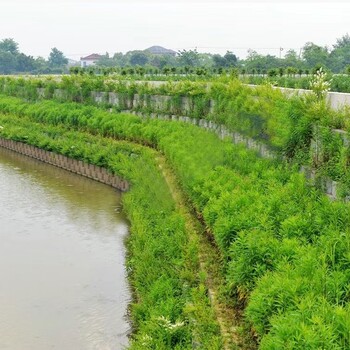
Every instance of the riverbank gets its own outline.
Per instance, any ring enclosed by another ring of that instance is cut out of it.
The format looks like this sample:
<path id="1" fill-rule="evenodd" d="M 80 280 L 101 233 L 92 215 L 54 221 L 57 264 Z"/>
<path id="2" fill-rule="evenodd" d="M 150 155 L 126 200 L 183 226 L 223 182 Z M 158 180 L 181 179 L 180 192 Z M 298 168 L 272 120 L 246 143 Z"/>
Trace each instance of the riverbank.
<path id="1" fill-rule="evenodd" d="M 62 146 L 71 157 L 73 151 L 76 158 L 92 161 L 106 167 L 128 179 L 132 185 L 132 190 L 124 195 L 123 204 L 131 223 L 131 232 L 127 245 L 129 254 L 128 259 L 128 269 L 134 294 L 134 300 L 130 307 L 134 330 L 130 349 L 153 349 L 162 346 L 166 348 L 192 348 L 193 343 L 209 348 L 222 349 L 222 344 L 216 322 L 206 295 L 205 278 L 201 277 L 197 259 L 198 242 L 193 240 L 189 241 L 184 225 L 185 221 L 173 201 L 167 185 L 158 169 L 159 165 L 155 160 L 156 153 L 149 149 L 124 142 L 119 142 L 61 129 L 22 121 L 11 116 L 7 118 L 1 117 L 1 124 L 4 128 L 2 133 L 16 138 L 25 139 L 27 143 L 62 153 Z M 55 135 L 54 140 L 47 135 Z"/>
<path id="2" fill-rule="evenodd" d="M 111 166 L 115 172 L 127 177 L 133 189 L 132 173 L 124 167 L 134 166 L 141 157 L 130 153 L 121 155 L 108 147 L 117 139 L 125 139 L 130 150 L 130 141 L 149 146 L 154 150 L 147 148 L 150 156 L 134 168 L 135 179 L 144 182 L 138 198 L 142 204 L 137 215 L 131 217 L 131 222 L 142 228 L 138 221 L 146 215 L 149 224 L 143 234 L 144 243 L 138 251 L 142 260 L 134 261 L 140 282 L 135 290 L 142 290 L 145 285 L 144 277 L 149 275 L 150 263 L 145 264 L 144 247 L 150 247 L 159 269 L 169 268 L 168 274 L 178 281 L 178 277 L 187 276 L 184 286 L 192 285 L 200 300 L 208 303 L 206 291 L 200 272 L 196 281 L 191 274 L 179 269 L 183 261 L 193 262 L 199 272 L 198 246 L 193 246 L 188 238 L 174 247 L 174 234 L 181 238 L 179 229 L 186 231 L 184 220 L 171 214 L 176 206 L 155 159 L 158 151 L 164 155 L 181 189 L 185 193 L 188 205 L 198 213 L 219 252 L 223 283 L 219 297 L 237 310 L 242 310 L 247 326 L 246 335 L 252 334 L 258 340 L 260 349 L 266 350 L 277 344 L 280 348 L 293 342 L 297 349 L 331 347 L 342 349 L 348 345 L 347 328 L 338 328 L 348 311 L 346 282 L 349 270 L 346 264 L 350 212 L 347 203 L 331 202 L 299 173 L 297 168 L 281 160 L 261 159 L 256 154 L 195 126 L 182 123 L 140 118 L 129 114 L 113 114 L 95 107 L 53 102 L 28 103 L 17 99 L 7 99 L 2 108 L 8 112 L 0 120 L 4 125 L 3 136 L 39 145 L 52 151 L 64 151 L 71 156 L 89 160 L 94 149 L 94 161 Z M 218 324 L 205 323 L 206 317 L 201 318 L 205 313 L 195 312 L 189 318 L 190 303 L 180 304 L 188 322 L 155 318 L 150 313 L 167 294 L 161 296 L 152 289 L 154 299 L 148 299 L 147 308 L 135 306 L 139 327 L 135 333 L 136 342 L 142 343 L 146 339 L 138 335 L 160 334 L 158 323 L 167 324 L 166 328 L 178 330 L 187 325 L 183 340 L 206 345 L 202 348 L 221 348 Z M 162 235 L 169 236 L 164 242 L 171 255 L 157 246 Z M 216 337 L 211 340 L 220 342 L 207 345 L 205 336 L 211 331 Z M 190 294 L 187 287 L 179 290 L 177 296 Z M 171 348 L 168 337 L 158 341 Z M 152 166 L 157 171 L 147 172 L 145 165 Z M 90 138 L 97 134 L 98 147 Z M 206 303 L 208 315 L 213 315 L 210 306 Z M 173 256 L 178 263 L 167 264 Z M 156 281 L 159 275 L 153 275 L 149 282 Z M 84 143 L 78 135 L 84 130 Z M 160 202 L 165 210 L 153 206 Z M 123 199 L 127 205 L 130 191 Z M 204 336 L 200 343 L 194 335 Z M 74 140 L 74 149 L 66 138 Z M 160 186 L 154 174 L 161 177 Z M 34 128 L 42 128 L 39 134 Z M 192 258 L 185 261 L 181 257 Z"/>
<path id="3" fill-rule="evenodd" d="M 21 350 L 25 349 L 46 350 L 50 348 L 82 350 L 92 350 L 98 348 L 122 349 L 128 345 L 128 334 L 131 328 L 130 321 L 126 316 L 131 296 L 125 265 L 125 250 L 124 241 L 128 233 L 128 223 L 123 213 L 118 210 L 121 205 L 121 193 L 111 187 L 36 160 L 4 148 L 0 147 L 0 191 L 2 200 L 0 204 L 0 273 L 1 277 L 0 304 L 0 349 Z"/>

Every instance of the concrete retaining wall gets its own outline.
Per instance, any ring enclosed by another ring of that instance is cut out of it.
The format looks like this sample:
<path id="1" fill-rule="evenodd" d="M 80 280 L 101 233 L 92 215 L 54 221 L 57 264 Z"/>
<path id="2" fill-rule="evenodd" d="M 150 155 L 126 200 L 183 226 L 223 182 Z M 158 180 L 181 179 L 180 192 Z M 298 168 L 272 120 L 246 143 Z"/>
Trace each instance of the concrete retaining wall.
<path id="1" fill-rule="evenodd" d="M 167 112 L 173 114 L 190 114 L 194 108 L 193 98 L 185 96 L 181 97 L 179 101 L 175 102 L 172 96 L 166 95 L 146 95 L 134 94 L 130 95 L 126 94 L 110 92 L 93 91 L 90 96 L 95 103 L 107 103 L 112 106 L 116 106 L 117 108 L 129 110 L 146 109 L 155 112 Z M 207 113 L 210 113 L 213 109 L 214 101 L 208 101 Z M 58 96 L 62 97 L 63 91 L 56 88 L 54 95 L 57 99 Z"/>
<path id="2" fill-rule="evenodd" d="M 328 92 L 327 95 L 327 99 L 329 102 L 332 109 L 336 110 L 346 106 L 350 107 L 350 94 L 348 93 L 332 92 Z"/>
<path id="3" fill-rule="evenodd" d="M 338 109 L 344 106 L 350 106 L 350 93 L 330 92 L 326 94 L 328 102 L 330 102 L 331 108 Z M 302 89 L 298 89 L 278 87 L 273 88 L 279 89 L 287 95 L 292 95 L 296 94 L 301 95 L 312 93 L 312 90 Z M 157 87 L 167 84 L 167 81 L 134 81 L 134 83 L 142 84 L 146 83 L 152 86 Z M 255 87 L 258 85 L 248 84 L 248 86 Z M 207 84 L 210 86 L 210 83 Z"/>
<path id="4" fill-rule="evenodd" d="M 111 186 L 119 190 L 124 192 L 128 190 L 129 186 L 128 182 L 113 174 L 104 168 L 93 165 L 58 154 L 51 152 L 20 142 L 0 138 L 0 146 L 30 157 L 69 171 Z"/>
<path id="5" fill-rule="evenodd" d="M 191 124 L 193 124 L 216 133 L 221 139 L 228 138 L 235 144 L 242 144 L 247 148 L 256 151 L 261 157 L 270 159 L 277 158 L 278 154 L 271 150 L 264 144 L 258 141 L 240 134 L 237 132 L 231 132 L 222 125 L 219 125 L 211 121 L 204 119 L 199 119 L 182 116 L 171 115 L 152 113 L 150 115 L 145 113 L 133 111 L 126 111 L 124 111 L 142 117 L 156 119 L 174 121 L 179 121 Z M 337 189 L 340 184 L 327 177 L 317 178 L 315 170 L 307 166 L 302 166 L 300 170 L 310 182 L 311 184 L 316 185 L 332 200 L 336 200 L 338 197 Z M 320 141 L 317 136 L 318 134 L 317 128 L 314 128 L 314 134 L 315 140 L 312 141 L 311 150 L 315 158 L 319 156 Z M 334 133 L 339 133 L 341 136 L 345 145 L 348 146 L 350 142 L 346 133 L 341 130 L 333 130 Z M 350 197 L 349 196 L 343 199 L 347 202 L 350 202 Z"/>
<path id="6" fill-rule="evenodd" d="M 350 93 L 331 92 L 327 92 L 326 94 L 326 98 L 330 105 L 330 107 L 334 110 L 338 110 L 346 106 L 350 107 Z M 281 91 L 287 96 L 291 96 L 296 94 L 301 96 L 304 95 L 312 94 L 312 90 L 301 89 L 285 88 L 277 86 L 273 88 Z M 248 86 L 253 87 L 257 87 L 260 85 L 253 85 L 249 84 Z"/>
<path id="7" fill-rule="evenodd" d="M 316 170 L 308 166 L 302 166 L 300 170 L 300 172 L 304 174 L 307 179 L 314 185 L 318 184 L 318 186 L 331 200 L 335 200 L 339 197 L 337 191 L 339 184 L 340 183 L 329 178 L 324 177 L 320 178 L 317 178 L 317 174 Z M 350 197 L 346 197 L 343 201 L 349 202 L 350 201 Z"/>
<path id="8" fill-rule="evenodd" d="M 173 120 L 193 124 L 216 133 L 221 139 L 228 138 L 235 144 L 243 144 L 249 149 L 255 150 L 261 157 L 268 158 L 277 158 L 279 155 L 262 142 L 243 135 L 237 132 L 232 132 L 222 125 L 217 124 L 207 119 L 199 119 L 177 114 L 191 111 L 192 101 L 190 97 L 183 97 L 178 106 L 174 106 L 170 96 L 162 95 L 155 95 L 143 96 L 136 94 L 132 95 L 102 92 L 92 92 L 91 95 L 92 100 L 97 103 L 108 103 L 121 109 L 125 112 L 137 115 L 141 117 L 165 120 Z M 337 198 L 337 187 L 338 183 L 329 179 L 323 179 L 320 184 L 328 196 L 332 198 Z M 329 93 L 328 97 L 333 105 L 337 107 L 341 103 L 350 105 L 350 94 L 334 93 Z M 48 160 L 39 159 L 71 171 L 94 179 L 100 181 L 101 176 L 92 175 L 86 170 L 67 168 L 65 164 L 60 165 L 51 163 L 51 158 Z M 312 142 L 311 149 L 314 157 L 319 157 L 321 145 L 314 131 L 314 141 Z M 350 140 L 347 132 L 340 130 L 333 130 L 334 133 L 340 134 L 346 147 L 348 147 Z M 301 94 L 310 93 L 310 90 L 302 90 L 282 88 L 277 88 L 282 90 L 287 94 L 297 93 Z M 111 180 L 105 180 L 100 182 L 102 182 L 113 186 L 123 191 L 127 190 L 128 185 L 121 185 L 121 188 L 111 183 Z M 54 93 L 55 97 L 66 98 L 63 90 L 56 89 Z M 315 179 L 312 172 L 306 170 L 306 175 L 313 183 Z M 214 101 L 209 101 L 209 105 L 208 113 L 212 113 Z M 152 111 L 152 113 L 136 111 L 141 108 L 145 108 Z M 43 96 L 43 89 L 38 89 L 39 96 Z M 85 164 L 84 169 L 90 165 Z M 305 173 L 305 169 L 300 170 Z"/>
<path id="9" fill-rule="evenodd" d="M 164 114 L 160 114 L 154 113 L 148 114 L 140 112 L 126 110 L 121 112 L 127 112 L 141 117 L 155 119 L 184 122 L 190 124 L 196 125 L 203 128 L 213 132 L 218 135 L 222 139 L 229 139 L 232 143 L 237 144 L 242 144 L 249 149 L 254 150 L 262 157 L 272 159 L 278 157 L 277 153 L 271 150 L 264 144 L 258 141 L 251 138 L 245 136 L 237 132 L 232 132 L 230 131 L 222 125 L 217 124 L 211 121 L 204 119 L 200 119 L 192 118 L 184 116 L 180 116 Z"/>

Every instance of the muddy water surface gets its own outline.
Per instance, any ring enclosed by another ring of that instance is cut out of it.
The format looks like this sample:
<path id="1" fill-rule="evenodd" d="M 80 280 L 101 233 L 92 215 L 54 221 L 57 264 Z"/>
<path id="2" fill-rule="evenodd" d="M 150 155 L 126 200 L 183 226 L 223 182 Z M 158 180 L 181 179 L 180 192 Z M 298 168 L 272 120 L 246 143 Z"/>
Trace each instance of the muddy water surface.
<path id="1" fill-rule="evenodd" d="M 81 350 L 97 349 L 102 350 L 122 349 L 128 344 L 127 337 L 130 327 L 126 315 L 130 294 L 126 279 L 124 241 L 128 229 L 126 220 L 120 212 L 120 195 L 110 187 L 0 148 L 0 350 L 46 350 L 50 349 Z"/>

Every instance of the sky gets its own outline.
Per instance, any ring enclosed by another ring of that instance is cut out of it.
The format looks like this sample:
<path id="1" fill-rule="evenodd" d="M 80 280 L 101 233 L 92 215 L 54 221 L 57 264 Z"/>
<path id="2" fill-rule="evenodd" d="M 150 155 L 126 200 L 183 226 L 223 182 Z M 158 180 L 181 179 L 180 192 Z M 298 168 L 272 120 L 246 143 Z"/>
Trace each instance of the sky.
<path id="1" fill-rule="evenodd" d="M 337 39 L 350 32 L 350 1 L 294 0 L 248 0 L 244 1 L 234 0 L 230 1 L 224 0 L 178 0 L 174 1 L 164 0 L 43 0 L 0 0 L 0 39 L 12 38 L 18 43 L 22 52 L 30 55 L 47 57 L 53 47 L 57 47 L 68 57 L 76 60 L 92 53 L 106 53 L 125 52 L 138 49 L 142 50 L 157 44 L 177 51 L 197 48 L 198 52 L 207 52 L 224 54 L 227 50 L 232 51 L 240 58 L 245 58 L 248 48 L 263 54 L 281 55 L 279 48 L 283 48 L 282 55 L 291 48 L 299 52 L 306 42 L 313 42 L 318 45 L 332 47 Z"/>

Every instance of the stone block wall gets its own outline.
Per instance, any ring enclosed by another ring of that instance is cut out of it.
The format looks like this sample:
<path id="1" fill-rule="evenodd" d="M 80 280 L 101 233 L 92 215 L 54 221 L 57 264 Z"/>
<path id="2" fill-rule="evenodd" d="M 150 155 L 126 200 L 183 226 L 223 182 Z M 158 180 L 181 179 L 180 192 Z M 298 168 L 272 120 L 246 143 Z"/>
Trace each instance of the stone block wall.
<path id="1" fill-rule="evenodd" d="M 236 132 L 232 132 L 222 125 L 217 124 L 211 121 L 203 119 L 189 118 L 191 117 L 162 114 L 153 113 L 149 114 L 140 112 L 132 111 L 131 114 L 146 118 L 165 120 L 174 121 L 178 121 L 195 125 L 216 133 L 221 139 L 230 139 L 232 143 L 237 144 L 244 144 L 248 149 L 255 150 L 260 157 L 272 159 L 278 156 L 275 152 L 269 149 L 265 144 Z"/>
<path id="2" fill-rule="evenodd" d="M 0 146 L 30 157 L 69 171 L 97 181 L 111 186 L 123 192 L 129 191 L 129 185 L 127 181 L 113 174 L 104 168 L 83 162 L 83 161 L 70 158 L 63 155 L 41 149 L 21 142 L 0 138 Z"/>

